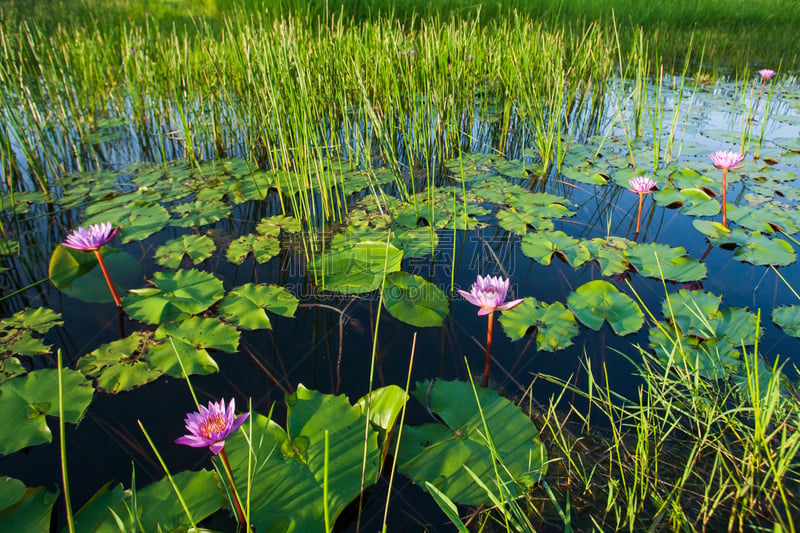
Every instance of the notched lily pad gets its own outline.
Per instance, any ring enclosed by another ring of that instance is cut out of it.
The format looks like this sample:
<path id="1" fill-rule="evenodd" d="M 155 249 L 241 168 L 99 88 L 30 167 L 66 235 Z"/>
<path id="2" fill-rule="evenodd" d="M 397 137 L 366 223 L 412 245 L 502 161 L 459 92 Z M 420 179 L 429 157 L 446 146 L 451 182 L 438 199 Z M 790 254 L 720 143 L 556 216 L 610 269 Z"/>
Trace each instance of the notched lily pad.
<path id="1" fill-rule="evenodd" d="M 519 340 L 531 330 L 535 330 L 538 350 L 554 352 L 572 346 L 574 338 L 578 335 L 579 328 L 574 316 L 564 305 L 559 302 L 548 304 L 527 296 L 521 304 L 502 313 L 500 320 L 504 330 L 512 341 Z"/>
<path id="2" fill-rule="evenodd" d="M 594 280 L 584 284 L 573 292 L 568 298 L 568 306 L 579 320 L 587 326 L 596 331 L 607 321 L 616 334 L 623 336 L 638 331 L 643 325 L 644 315 L 636 302 L 627 295 L 622 293 L 609 282 L 602 280 Z"/>

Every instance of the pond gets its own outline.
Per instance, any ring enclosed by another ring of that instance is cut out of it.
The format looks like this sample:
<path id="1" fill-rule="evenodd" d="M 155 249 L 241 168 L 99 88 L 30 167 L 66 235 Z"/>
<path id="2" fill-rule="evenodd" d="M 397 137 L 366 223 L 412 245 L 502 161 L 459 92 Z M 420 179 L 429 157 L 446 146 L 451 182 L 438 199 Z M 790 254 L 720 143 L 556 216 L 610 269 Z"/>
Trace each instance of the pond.
<path id="1" fill-rule="evenodd" d="M 599 117 L 589 104 L 571 117 L 582 126 L 563 131 L 553 165 L 544 169 L 533 120 L 514 115 L 502 126 L 502 110 L 481 105 L 453 151 L 441 153 L 398 134 L 378 139 L 371 120 L 354 120 L 358 133 L 330 126 L 331 143 L 311 161 L 316 171 L 305 175 L 254 161 L 246 151 L 248 132 L 225 133 L 226 158 L 212 158 L 213 141 L 185 149 L 186 132 L 166 121 L 158 138 L 141 131 L 128 116 L 111 117 L 94 131 L 77 163 L 68 153 L 56 154 L 66 172 L 53 181 L 50 197 L 39 191 L 20 140 L 11 139 L 18 186 L 3 190 L 3 371 L 0 404 L 6 423 L 0 472 L 51 492 L 62 485 L 58 421 L 53 391 L 39 391 L 29 376 L 54 366 L 58 349 L 68 370 L 66 442 L 73 511 L 77 511 L 108 481 L 105 504 L 123 510 L 120 483 L 140 489 L 162 478 L 164 471 L 140 427 L 144 427 L 171 473 L 211 468 L 209 451 L 177 445 L 186 415 L 197 408 L 175 355 L 179 354 L 199 403 L 235 398 L 238 413 L 249 408 L 293 432 L 285 395 L 300 390 L 316 411 L 303 420 L 316 436 L 276 450 L 270 460 L 312 467 L 320 491 L 322 468 L 303 447 L 320 449 L 323 430 L 331 426 L 330 476 L 339 476 L 335 452 L 356 451 L 356 491 L 346 490 L 331 504 L 337 530 L 376 529 L 447 529 L 450 521 L 417 481 L 438 458 L 406 451 L 392 482 L 388 519 L 384 518 L 392 461 L 379 476 L 373 464 L 387 437 L 376 424 L 367 469 L 376 484 L 357 499 L 364 418 L 328 395 L 344 395 L 351 404 L 380 387 L 411 385 L 403 429 L 457 418 L 452 402 L 472 401 L 471 375 L 481 396 L 488 320 L 457 291 L 468 291 L 479 275 L 509 279 L 508 300 L 525 299 L 517 307 L 493 313 L 491 379 L 483 401 L 505 413 L 500 397 L 540 410 L 565 390 L 559 379 L 585 391 L 591 371 L 623 398 L 635 400 L 643 380 L 634 374 L 643 357 L 637 346 L 666 363 L 686 364 L 708 382 L 735 380 L 746 371 L 742 355 L 757 352 L 759 369 L 768 376 L 776 362 L 788 381 L 795 381 L 800 317 L 796 252 L 800 215 L 796 182 L 800 161 L 800 119 L 797 81 L 784 76 L 757 99 L 759 80 L 747 94 L 736 80 L 663 91 L 652 81 L 637 136 L 636 117 L 610 87 Z M 101 252 L 122 299 L 121 311 L 114 304 L 94 255 L 60 245 L 72 229 L 105 222 L 122 229 Z M 226 478 L 221 474 L 191 481 L 205 487 L 219 485 L 218 502 L 191 503 L 211 530 L 233 530 L 236 517 L 222 509 Z M 715 167 L 709 155 L 722 150 L 745 154 L 743 162 L 726 171 L 727 228 L 722 224 L 723 170 Z M 287 522 L 270 522 L 262 515 L 282 500 L 273 494 L 253 497 L 258 532 L 289 527 Z M 651 177 L 654 189 L 642 194 L 641 231 L 636 232 L 640 196 L 629 189 L 635 176 Z M 242 441 L 226 444 L 237 474 L 248 471 Z M 570 388 L 555 406 L 588 405 Z M 671 351 L 673 333 L 683 338 L 686 362 Z M 167 517 L 177 506 L 158 508 L 147 492 L 141 502 Z M 457 490 L 447 495 L 458 503 L 478 503 Z M 56 526 L 66 526 L 64 506 L 58 499 Z M 380 148 L 396 137 L 392 161 Z M 422 404 L 439 394 L 445 405 Z M 53 500 L 34 511 L 47 516 Z M 385 412 L 397 417 L 402 400 Z M 175 499 L 168 484 L 158 494 Z M 301 414 L 302 400 L 288 402 Z M 446 429 L 461 438 L 461 426 Z M 72 135 L 54 128 L 54 137 Z"/>

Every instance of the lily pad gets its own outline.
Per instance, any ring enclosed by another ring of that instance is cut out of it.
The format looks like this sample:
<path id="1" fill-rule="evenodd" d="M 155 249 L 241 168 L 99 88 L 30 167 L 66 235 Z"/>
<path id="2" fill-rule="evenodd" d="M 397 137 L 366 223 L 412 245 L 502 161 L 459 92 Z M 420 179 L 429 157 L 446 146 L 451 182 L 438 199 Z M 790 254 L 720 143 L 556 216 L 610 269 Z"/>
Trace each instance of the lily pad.
<path id="1" fill-rule="evenodd" d="M 437 380 L 418 383 L 413 395 L 443 422 L 404 427 L 397 462 L 398 471 L 410 476 L 419 486 L 429 482 L 455 502 L 468 505 L 491 504 L 486 492 L 478 485 L 463 467 L 468 466 L 487 486 L 496 488 L 496 471 L 500 472 L 508 490 L 513 496 L 519 496 L 540 481 L 546 470 L 547 455 L 536 428 L 528 417 L 510 401 L 500 396 L 493 390 L 479 387 L 474 391 L 471 383 L 466 382 Z M 487 440 L 490 439 L 497 452 L 496 460 L 503 465 L 496 468 Z M 480 413 L 481 409 L 488 427 L 487 435 Z"/>
<path id="2" fill-rule="evenodd" d="M 211 256 L 216 247 L 212 239 L 206 235 L 192 235 L 190 234 L 181 236 L 165 243 L 158 248 L 155 253 L 155 259 L 158 264 L 165 267 L 175 269 L 179 267 L 184 256 L 188 256 L 194 264 L 198 264 Z"/>
<path id="3" fill-rule="evenodd" d="M 671 247 L 667 245 L 655 243 L 639 243 L 633 245 L 624 251 L 625 258 L 636 270 L 641 275 L 658 279 L 663 278 L 680 282 L 695 281 L 705 278 L 707 273 L 705 264 L 688 256 L 684 247 Z"/>
<path id="4" fill-rule="evenodd" d="M 387 276 L 384 292 L 384 304 L 391 315 L 404 322 L 419 327 L 439 327 L 449 312 L 448 298 L 440 288 L 421 277 L 404 272 L 395 272 Z"/>
<path id="5" fill-rule="evenodd" d="M 503 312 L 500 321 L 508 337 L 513 341 L 521 339 L 531 328 L 535 328 L 537 346 L 538 350 L 554 352 L 572 345 L 572 341 L 578 334 L 579 328 L 574 316 L 560 301 L 549 304 L 539 301 L 532 297 L 526 297 L 520 305 Z"/>
<path id="6" fill-rule="evenodd" d="M 781 306 L 773 309 L 772 316 L 772 320 L 788 335 L 795 337 L 800 337 L 800 306 L 796 305 L 789 306 Z"/>
<path id="7" fill-rule="evenodd" d="M 355 294 L 371 292 L 377 289 L 380 285 L 384 275 L 400 270 L 403 252 L 392 244 L 376 241 L 361 241 L 349 246 L 339 247 L 318 257 L 312 268 L 322 289 L 326 291 L 333 291 L 349 294 Z"/>
<path id="8" fill-rule="evenodd" d="M 587 326 L 597 332 L 606 320 L 617 335 L 625 335 L 636 332 L 642 327 L 644 318 L 642 311 L 633 299 L 619 291 L 609 282 L 602 280 L 594 280 L 584 284 L 573 292 L 568 298 L 568 306 L 579 320 Z"/>
<path id="9" fill-rule="evenodd" d="M 522 239 L 521 250 L 525 255 L 544 265 L 549 265 L 553 255 L 557 255 L 574 267 L 578 267 L 590 259 L 591 255 L 586 247 L 582 242 L 567 235 L 561 231 L 543 232 L 529 233 Z"/>
<path id="10" fill-rule="evenodd" d="M 154 339 L 163 339 L 170 336 L 192 346 L 196 349 L 213 349 L 231 353 L 237 352 L 239 343 L 239 331 L 233 326 L 224 323 L 216 318 L 208 318 L 195 316 L 178 322 L 168 322 L 159 326 L 154 335 Z"/>
<path id="11" fill-rule="evenodd" d="M 280 241 L 273 236 L 265 235 L 250 234 L 239 237 L 231 243 L 226 252 L 226 258 L 232 263 L 240 266 L 251 253 L 257 262 L 262 265 L 280 253 Z"/>
<path id="12" fill-rule="evenodd" d="M 223 299 L 220 304 L 220 314 L 226 320 L 244 329 L 252 330 L 261 329 L 271 329 L 271 323 L 265 311 L 269 311 L 284 317 L 293 317 L 298 303 L 297 298 L 283 288 L 271 285 L 247 283 L 230 291 Z"/>
<path id="13" fill-rule="evenodd" d="M 321 394 L 299 385 L 295 394 L 286 397 L 288 413 L 286 431 L 272 421 L 256 413 L 251 414 L 252 438 L 249 445 L 244 436 L 250 425 L 250 420 L 234 435 L 228 438 L 226 445 L 235 479 L 247 479 L 248 455 L 252 452 L 254 478 L 251 487 L 251 519 L 258 531 L 276 531 L 295 532 L 318 531 L 324 527 L 323 502 L 323 487 L 325 432 L 329 435 L 329 455 L 328 504 L 332 524 L 350 502 L 362 491 L 362 470 L 365 488 L 372 486 L 379 476 L 381 460 L 376 431 L 371 428 L 361 408 L 357 405 L 351 406 L 346 397 Z M 398 407 L 373 401 L 372 409 L 396 413 Z M 369 425 L 371 429 L 366 437 L 366 456 L 365 460 L 365 429 Z"/>
<path id="14" fill-rule="evenodd" d="M 170 321 L 176 321 L 204 311 L 223 297 L 224 291 L 222 282 L 211 274 L 195 270 L 181 270 L 176 272 L 156 272 L 153 277 L 152 287 L 131 290 L 131 295 L 123 299 L 123 306 L 132 318 L 148 324 L 160 324 Z"/>
<path id="15" fill-rule="evenodd" d="M 49 264 L 49 277 L 53 284 L 60 290 L 72 297 L 89 303 L 105 303 L 114 301 L 112 296 L 93 252 L 84 252 L 71 249 L 59 244 L 54 251 Z M 137 259 L 127 252 L 105 247 L 100 251 L 118 294 L 123 295 L 127 288 L 135 287 L 140 282 L 142 275 L 141 265 Z"/>
<path id="16" fill-rule="evenodd" d="M 59 416 L 58 395 L 58 369 L 40 369 L 8 380 L 0 385 L 0 417 L 4 422 L 5 431 L 0 443 L 0 454 L 7 455 L 26 447 L 51 442 L 52 436 L 45 420 L 46 415 Z M 92 399 L 94 392 L 90 382 L 79 372 L 65 369 L 62 375 L 64 391 L 64 421 L 77 424 L 82 418 Z"/>
<path id="17" fill-rule="evenodd" d="M 40 487 L 33 488 L 27 487 L 19 480 L 4 476 L 0 481 L 0 530 L 11 532 L 49 533 L 51 520 L 52 510 L 58 496 L 58 492 L 51 493 Z"/>
<path id="18" fill-rule="evenodd" d="M 728 340 L 715 338 L 706 340 L 695 337 L 682 337 L 680 343 L 671 341 L 659 328 L 651 328 L 650 333 L 649 344 L 663 363 L 679 367 L 685 367 L 687 371 L 708 379 L 722 379 L 727 377 L 739 367 L 739 352 Z"/>
<path id="19" fill-rule="evenodd" d="M 105 344 L 78 360 L 76 368 L 85 375 L 96 379 L 98 390 L 114 394 L 132 389 L 158 379 L 163 374 L 160 370 L 152 368 L 144 356 L 150 339 L 150 333 L 135 332 L 128 337 Z"/>
<path id="20" fill-rule="evenodd" d="M 684 336 L 694 336 L 706 339 L 717 337 L 716 328 L 718 324 L 714 319 L 717 318 L 721 297 L 699 290 L 688 291 L 684 289 L 670 295 L 670 299 L 662 301 L 662 312 L 665 317 L 676 324 Z"/>
<path id="21" fill-rule="evenodd" d="M 4 359 L 13 355 L 21 355 L 34 356 L 50 353 L 50 347 L 33 334 L 46 334 L 52 327 L 64 325 L 60 314 L 44 307 L 38 308 L 29 308 L 19 311 L 10 317 L 5 318 L 0 321 L 0 359 Z"/>
<path id="22" fill-rule="evenodd" d="M 786 241 L 782 239 L 776 238 L 771 239 L 761 234 L 753 234 L 748 237 L 747 241 L 740 246 L 734 254 L 734 258 L 756 265 L 786 266 L 796 261 L 796 256 L 792 246 Z"/>

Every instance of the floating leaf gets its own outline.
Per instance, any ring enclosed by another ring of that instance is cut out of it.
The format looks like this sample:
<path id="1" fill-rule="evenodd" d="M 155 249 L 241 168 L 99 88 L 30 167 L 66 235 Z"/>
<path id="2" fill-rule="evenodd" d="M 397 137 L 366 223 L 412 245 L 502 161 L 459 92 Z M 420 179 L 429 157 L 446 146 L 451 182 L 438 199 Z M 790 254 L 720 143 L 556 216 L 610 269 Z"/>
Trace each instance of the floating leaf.
<path id="1" fill-rule="evenodd" d="M 419 485 L 429 482 L 455 502 L 470 505 L 492 504 L 486 493 L 463 467 L 468 467 L 488 486 L 496 490 L 496 472 L 500 470 L 502 479 L 508 483 L 504 488 L 513 496 L 519 496 L 540 480 L 546 469 L 546 451 L 530 418 L 508 400 L 498 395 L 494 390 L 478 387 L 474 391 L 471 383 L 438 380 L 418 383 L 413 395 L 443 422 L 425 424 L 417 427 L 405 426 L 397 460 L 398 471 L 408 475 Z M 481 414 L 481 410 L 485 418 L 490 438 L 502 467 L 495 468 Z"/>
<path id="2" fill-rule="evenodd" d="M 590 259 L 591 255 L 586 247 L 582 242 L 567 235 L 561 231 L 543 232 L 529 233 L 523 238 L 521 246 L 522 252 L 529 257 L 544 265 L 549 265 L 553 255 L 557 255 L 574 267 L 579 266 Z"/>
<path id="3" fill-rule="evenodd" d="M 431 257 L 438 244 L 439 239 L 436 231 L 431 228 L 421 227 L 422 228 L 402 229 L 395 229 L 396 242 L 393 243 L 399 246 L 403 251 L 404 258 L 414 258 Z"/>
<path id="4" fill-rule="evenodd" d="M 796 259 L 795 253 L 791 245 L 783 239 L 776 238 L 770 239 L 763 235 L 755 234 L 749 236 L 748 240 L 738 248 L 734 254 L 734 258 L 756 265 L 761 265 L 784 266 L 793 263 Z"/>
<path id="5" fill-rule="evenodd" d="M 49 278 L 57 288 L 70 296 L 86 302 L 99 303 L 105 303 L 113 301 L 112 296 L 93 252 L 84 252 L 71 249 L 59 244 L 54 251 L 49 264 Z M 140 262 L 129 253 L 112 248 L 104 247 L 100 251 L 118 294 L 123 294 L 127 288 L 133 287 L 140 283 L 142 271 Z"/>
<path id="6" fill-rule="evenodd" d="M 137 387 L 156 380 L 162 375 L 161 371 L 150 367 L 149 363 L 143 356 L 150 341 L 150 333 L 135 332 L 128 337 L 105 344 L 78 360 L 77 369 L 85 375 L 96 379 L 98 390 L 114 394 L 125 391 L 131 390 Z"/>
<path id="7" fill-rule="evenodd" d="M 214 349 L 230 353 L 238 351 L 239 333 L 235 327 L 224 323 L 216 318 L 192 317 L 178 322 L 169 322 L 160 325 L 153 336 L 157 339 L 163 339 L 169 336 L 182 341 L 192 346 L 196 349 Z"/>
<path id="8" fill-rule="evenodd" d="M 509 310 L 503 312 L 500 321 L 508 337 L 513 341 L 521 339 L 532 328 L 536 329 L 537 349 L 544 351 L 557 351 L 572 345 L 572 340 L 578 335 L 579 329 L 572 313 L 558 301 L 548 305 L 531 297 L 526 297 L 521 304 Z"/>
<path id="9" fill-rule="evenodd" d="M 268 310 L 282 316 L 293 317 L 298 303 L 297 298 L 283 288 L 270 285 L 248 283 L 232 290 L 225 296 L 220 304 L 220 314 L 228 321 L 242 328 L 251 330 L 260 329 L 271 329 L 271 323 L 265 311 Z"/>
<path id="10" fill-rule="evenodd" d="M 636 243 L 623 252 L 625 257 L 638 273 L 645 276 L 660 279 L 674 280 L 679 282 L 696 281 L 706 277 L 707 270 L 704 264 L 688 256 L 685 249 L 681 247 L 674 248 L 667 245 L 655 243 Z"/>
<path id="11" fill-rule="evenodd" d="M 354 294 L 370 292 L 375 290 L 379 287 L 385 273 L 399 272 L 403 256 L 403 252 L 391 244 L 385 242 L 369 241 L 362 241 L 346 247 L 341 247 L 319 256 L 312 268 L 322 288 L 327 291 L 335 291 L 348 294 Z"/>
<path id="12" fill-rule="evenodd" d="M 384 304 L 391 315 L 404 322 L 419 327 L 439 327 L 449 312 L 448 298 L 441 289 L 421 277 L 404 272 L 395 272 L 387 276 L 384 291 Z"/>
<path id="13" fill-rule="evenodd" d="M 40 338 L 34 337 L 33 333 L 45 334 L 53 327 L 63 325 L 61 314 L 44 307 L 38 308 L 26 308 L 0 321 L 0 360 L 13 355 L 25 355 L 32 356 L 50 353 L 50 346 L 45 344 Z"/>
<path id="14" fill-rule="evenodd" d="M 608 282 L 603 280 L 594 280 L 584 284 L 568 296 L 568 306 L 579 320 L 587 326 L 596 331 L 600 329 L 604 321 L 608 322 L 616 334 L 625 335 L 638 331 L 643 324 L 644 315 L 638 305 L 628 296 L 620 292 Z"/>
<path id="15" fill-rule="evenodd" d="M 789 306 L 782 306 L 774 308 L 772 314 L 772 320 L 788 335 L 795 337 L 800 337 L 800 306 L 796 305 Z"/>
<path id="16" fill-rule="evenodd" d="M 0 454 L 7 455 L 26 447 L 51 442 L 52 436 L 45 420 L 45 415 L 59 416 L 58 397 L 58 369 L 40 369 L 8 380 L 0 385 L 0 420 L 3 420 L 4 433 L 0 443 Z M 61 371 L 64 391 L 64 421 L 72 423 L 79 423 L 92 399 L 94 391 L 90 383 L 80 372 L 66 369 Z"/>
<path id="17" fill-rule="evenodd" d="M 514 209 L 503 209 L 497 213 L 496 218 L 498 225 L 504 229 L 521 235 L 525 235 L 529 228 L 538 231 L 554 229 L 554 223 L 548 218 L 541 218 L 533 213 L 521 211 Z"/>
<path id="18" fill-rule="evenodd" d="M 173 212 L 179 215 L 179 218 L 171 219 L 170 224 L 174 226 L 183 227 L 198 227 L 218 221 L 229 216 L 232 209 L 230 205 L 219 200 L 199 201 L 180 204 L 175 207 Z"/>
<path id="19" fill-rule="evenodd" d="M 150 324 L 161 324 L 168 321 L 175 321 L 204 311 L 223 297 L 224 291 L 222 282 L 211 274 L 195 270 L 181 270 L 176 272 L 155 272 L 152 282 L 153 287 L 131 290 L 132 295 L 123 299 L 123 306 L 132 318 Z"/>
<path id="20" fill-rule="evenodd" d="M 252 254 L 257 263 L 261 264 L 265 263 L 280 253 L 280 241 L 273 236 L 267 236 L 251 234 L 242 236 L 236 239 L 231 243 L 226 252 L 226 258 L 232 263 L 240 265 L 244 262 L 248 255 Z"/>
<path id="21" fill-rule="evenodd" d="M 182 503 L 178 498 L 170 480 L 166 477 L 143 488 L 136 486 L 136 510 L 143 531 L 188 531 L 191 525 L 186 516 Z M 206 470 L 186 471 L 172 475 L 172 479 L 194 520 L 200 522 L 223 508 L 226 501 L 220 488 L 220 481 L 214 472 Z M 126 518 L 132 506 L 131 493 L 127 490 L 124 500 L 111 508 L 107 508 L 99 524 L 94 531 L 119 531 L 113 514 Z"/>
<path id="22" fill-rule="evenodd" d="M 30 488 L 25 486 L 20 480 L 3 476 L 0 480 L 0 528 L 5 531 L 10 532 L 41 533 L 49 533 L 53 506 L 58 496 L 58 492 L 51 493 L 46 491 L 43 487 Z"/>
<path id="23" fill-rule="evenodd" d="M 159 204 L 145 204 L 143 205 L 138 205 L 122 228 L 121 235 L 122 244 L 143 240 L 158 232 L 165 227 L 170 218 L 168 211 Z"/>
<path id="24" fill-rule="evenodd" d="M 697 372 L 700 376 L 709 379 L 722 379 L 735 372 L 739 365 L 739 352 L 730 342 L 724 339 L 717 339 L 703 340 L 696 337 L 682 337 L 679 343 L 669 339 L 664 332 L 657 328 L 651 328 L 649 342 L 651 347 L 662 362 L 673 366 L 684 367 L 691 373 Z"/>
<path id="25" fill-rule="evenodd" d="M 257 469 L 251 487 L 251 519 L 258 531 L 278 531 L 295 532 L 318 531 L 324 527 L 323 504 L 323 481 L 325 433 L 329 434 L 329 459 L 328 500 L 331 523 L 362 490 L 362 468 L 365 489 L 374 484 L 380 472 L 380 456 L 376 431 L 370 430 L 365 440 L 366 419 L 359 405 L 351 406 L 346 397 L 321 394 L 299 385 L 295 394 L 286 397 L 288 409 L 286 432 L 274 422 L 256 413 L 252 415 L 252 441 L 248 443 L 241 430 L 226 440 L 226 450 L 229 456 L 235 479 L 247 479 L 248 455 L 252 452 L 254 464 L 264 465 L 264 469 Z M 397 406 L 377 402 L 371 407 L 384 409 L 390 415 L 397 411 Z"/>
<path id="26" fill-rule="evenodd" d="M 188 256 L 194 264 L 198 264 L 211 256 L 216 247 L 212 239 L 206 235 L 195 235 L 187 234 L 167 242 L 160 246 L 155 253 L 155 259 L 158 264 L 165 267 L 175 269 L 179 267 L 184 256 Z"/>
<path id="27" fill-rule="evenodd" d="M 684 336 L 694 336 L 707 339 L 716 337 L 717 322 L 714 321 L 718 314 L 718 310 L 722 297 L 700 290 L 687 290 L 683 289 L 676 293 L 669 294 L 669 299 L 662 302 L 662 312 L 665 317 L 676 324 Z"/>

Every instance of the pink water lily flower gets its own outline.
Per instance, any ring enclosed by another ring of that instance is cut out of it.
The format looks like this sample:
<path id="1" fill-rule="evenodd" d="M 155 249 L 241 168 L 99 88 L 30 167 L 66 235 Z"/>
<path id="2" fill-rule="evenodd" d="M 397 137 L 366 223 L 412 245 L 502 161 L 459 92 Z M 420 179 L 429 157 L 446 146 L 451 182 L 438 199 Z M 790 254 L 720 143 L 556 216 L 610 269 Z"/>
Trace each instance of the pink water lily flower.
<path id="1" fill-rule="evenodd" d="M 81 251 L 94 251 L 109 243 L 117 234 L 119 227 L 113 227 L 110 221 L 104 223 L 89 225 L 86 230 L 82 227 L 72 231 L 65 239 L 63 244 L 70 248 Z"/>
<path id="2" fill-rule="evenodd" d="M 743 165 L 744 155 L 737 152 L 729 151 L 718 151 L 710 154 L 710 157 L 715 167 L 723 170 L 722 191 L 722 222 L 723 226 L 727 227 L 726 205 L 726 193 L 727 171 L 742 168 Z"/>
<path id="3" fill-rule="evenodd" d="M 763 79 L 768 80 L 772 78 L 777 73 L 773 70 L 769 69 L 763 69 L 758 71 L 759 74 Z"/>
<path id="4" fill-rule="evenodd" d="M 640 231 L 641 217 L 644 195 L 652 193 L 656 188 L 656 183 L 653 179 L 643 176 L 637 176 L 630 180 L 629 179 L 630 190 L 639 195 L 639 199 L 637 219 L 636 232 L 637 236 Z"/>
<path id="5" fill-rule="evenodd" d="M 235 405 L 236 400 L 232 399 L 226 409 L 224 398 L 218 402 L 209 402 L 208 408 L 199 405 L 199 412 L 193 412 L 188 414 L 185 420 L 185 425 L 190 434 L 177 438 L 176 443 L 198 448 L 207 446 L 214 455 L 218 455 L 223 449 L 226 438 L 236 431 L 248 417 L 250 413 L 245 413 L 236 418 L 234 417 Z"/>
<path id="6" fill-rule="evenodd" d="M 470 292 L 458 289 L 459 294 L 469 302 L 479 307 L 478 315 L 483 316 L 487 315 L 497 310 L 508 310 L 520 304 L 523 300 L 521 299 L 505 302 L 509 286 L 509 280 L 501 277 L 482 276 L 478 275 L 477 280 L 471 287 Z"/>
<path id="7" fill-rule="evenodd" d="M 718 151 L 710 154 L 710 157 L 715 167 L 719 169 L 740 169 L 743 165 L 744 155 L 740 154 L 739 152 L 729 151 Z"/>
<path id="8" fill-rule="evenodd" d="M 637 176 L 629 181 L 630 189 L 632 191 L 639 194 L 648 194 L 654 191 L 656 187 L 656 182 L 652 179 L 647 177 L 641 176 Z"/>

